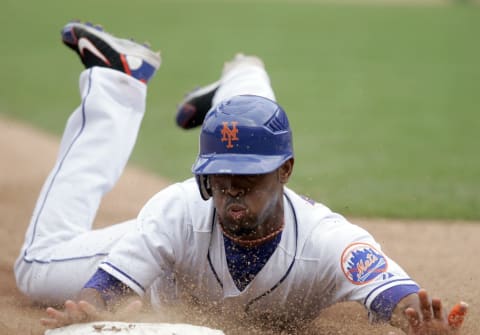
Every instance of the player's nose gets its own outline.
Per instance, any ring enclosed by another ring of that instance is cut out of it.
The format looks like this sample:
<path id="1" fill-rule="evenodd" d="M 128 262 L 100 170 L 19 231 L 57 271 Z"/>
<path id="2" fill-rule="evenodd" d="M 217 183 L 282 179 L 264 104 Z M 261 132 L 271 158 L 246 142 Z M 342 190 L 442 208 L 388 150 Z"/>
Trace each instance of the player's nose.
<path id="1" fill-rule="evenodd" d="M 227 194 L 235 198 L 243 196 L 245 194 L 245 190 L 242 188 L 236 186 L 230 185 L 227 189 Z"/>
<path id="2" fill-rule="evenodd" d="M 234 197 L 239 197 L 244 195 L 245 193 L 245 189 L 241 185 L 234 177 L 230 177 L 226 183 L 226 192 L 229 196 Z"/>

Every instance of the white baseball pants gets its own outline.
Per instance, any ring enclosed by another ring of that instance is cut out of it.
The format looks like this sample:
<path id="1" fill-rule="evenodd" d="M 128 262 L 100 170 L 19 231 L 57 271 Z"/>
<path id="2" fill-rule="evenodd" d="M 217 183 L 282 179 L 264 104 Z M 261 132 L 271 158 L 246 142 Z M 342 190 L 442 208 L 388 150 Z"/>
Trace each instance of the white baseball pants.
<path id="1" fill-rule="evenodd" d="M 47 304 L 63 303 L 67 299 L 74 299 L 83 286 L 97 269 L 97 265 L 107 254 L 116 241 L 129 231 L 135 229 L 135 219 L 93 231 L 92 226 L 102 198 L 116 183 L 124 169 L 134 146 L 145 110 L 147 86 L 139 81 L 121 72 L 105 68 L 93 67 L 82 72 L 80 79 L 81 104 L 68 119 L 55 165 L 47 178 L 39 195 L 21 251 L 14 268 L 17 285 L 21 291 L 34 300 Z M 250 64 L 240 64 L 223 74 L 221 84 L 214 98 L 214 104 L 237 94 L 254 94 L 274 99 L 269 77 L 263 68 Z"/>

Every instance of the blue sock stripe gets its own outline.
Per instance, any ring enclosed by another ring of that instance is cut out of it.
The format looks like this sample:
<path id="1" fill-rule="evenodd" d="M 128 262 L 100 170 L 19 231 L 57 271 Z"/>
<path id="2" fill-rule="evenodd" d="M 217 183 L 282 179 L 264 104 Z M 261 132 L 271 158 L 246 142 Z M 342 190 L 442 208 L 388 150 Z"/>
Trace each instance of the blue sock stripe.
<path id="1" fill-rule="evenodd" d="M 131 75 L 135 78 L 139 80 L 143 80 L 146 82 L 148 82 L 154 74 L 156 70 L 153 66 L 144 60 L 140 68 L 134 70 L 130 69 L 131 73 Z"/>

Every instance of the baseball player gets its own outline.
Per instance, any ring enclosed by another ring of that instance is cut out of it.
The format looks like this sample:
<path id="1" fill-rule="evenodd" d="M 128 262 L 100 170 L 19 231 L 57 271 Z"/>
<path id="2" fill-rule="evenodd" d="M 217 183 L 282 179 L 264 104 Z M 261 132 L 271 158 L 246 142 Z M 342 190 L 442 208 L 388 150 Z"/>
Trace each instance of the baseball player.
<path id="1" fill-rule="evenodd" d="M 86 68 L 80 76 L 81 104 L 68 119 L 57 160 L 41 191 L 15 269 L 18 287 L 31 298 L 45 304 L 64 304 L 64 308 L 47 308 L 48 317 L 42 320 L 45 326 L 52 328 L 74 323 L 115 317 L 113 311 L 127 315 L 141 306 L 140 297 L 157 309 L 178 301 L 188 301 L 209 312 L 283 328 L 305 323 L 317 317 L 321 310 L 340 301 L 357 301 L 365 307 L 372 322 L 385 321 L 403 329 L 409 334 L 458 334 L 468 305 L 461 303 L 448 321 L 439 299 L 430 299 L 425 291 L 394 261 L 388 257 L 369 233 L 323 205 L 300 195 L 286 186 L 294 167 L 292 134 L 286 113 L 276 102 L 267 72 L 260 58 L 238 54 L 231 62 L 226 63 L 220 80 L 188 95 L 179 108 L 176 122 L 185 129 L 201 126 L 199 154 L 192 168 L 194 178 L 169 186 L 152 197 L 136 218 L 98 230 L 92 230 L 92 224 L 103 195 L 113 187 L 124 169 L 134 145 L 145 110 L 146 85 L 160 66 L 160 55 L 135 42 L 117 38 L 92 25 L 72 21 L 62 29 L 63 42 L 78 54 Z M 138 297 L 118 310 L 113 306 L 130 297 Z"/>

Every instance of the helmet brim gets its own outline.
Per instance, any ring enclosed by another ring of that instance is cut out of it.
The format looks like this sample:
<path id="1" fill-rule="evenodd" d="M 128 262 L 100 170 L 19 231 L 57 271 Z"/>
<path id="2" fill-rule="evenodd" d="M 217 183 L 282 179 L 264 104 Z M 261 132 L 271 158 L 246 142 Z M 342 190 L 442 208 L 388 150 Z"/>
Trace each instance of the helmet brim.
<path id="1" fill-rule="evenodd" d="M 203 155 L 198 158 L 192 168 L 192 172 L 196 175 L 227 174 L 238 175 L 267 174 L 277 169 L 286 161 L 292 157 L 292 154 L 284 155 L 269 155 L 271 156 L 259 155 L 231 154 L 223 154 L 221 155 Z"/>

